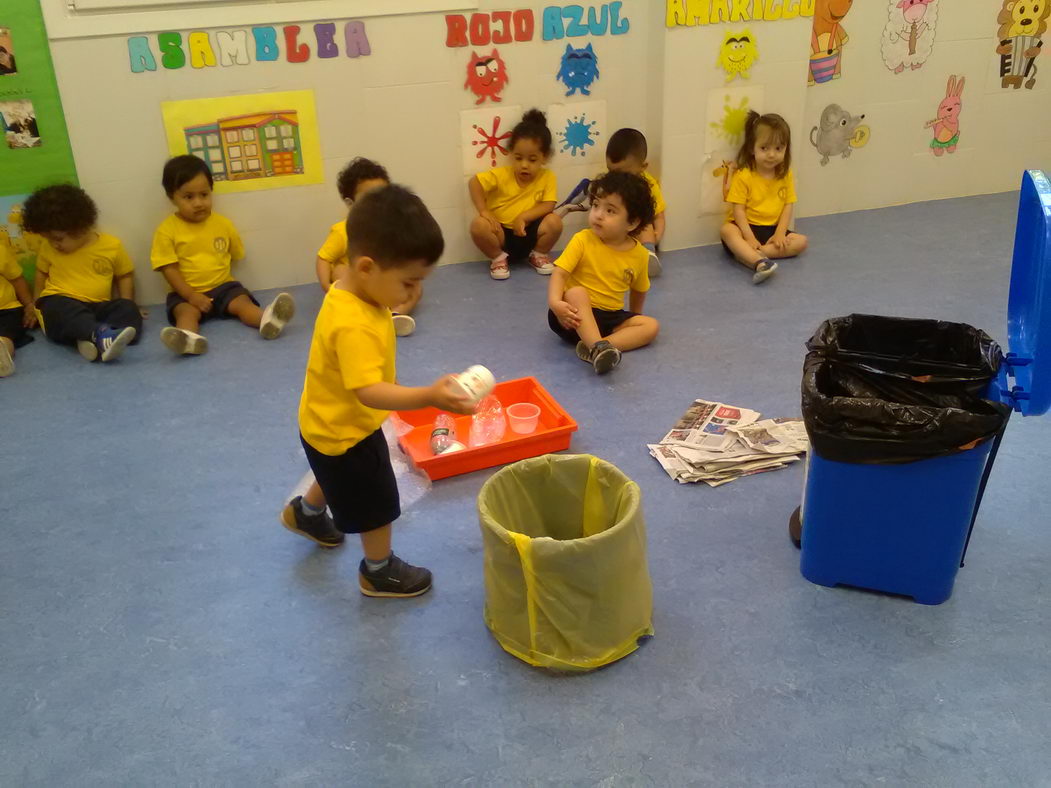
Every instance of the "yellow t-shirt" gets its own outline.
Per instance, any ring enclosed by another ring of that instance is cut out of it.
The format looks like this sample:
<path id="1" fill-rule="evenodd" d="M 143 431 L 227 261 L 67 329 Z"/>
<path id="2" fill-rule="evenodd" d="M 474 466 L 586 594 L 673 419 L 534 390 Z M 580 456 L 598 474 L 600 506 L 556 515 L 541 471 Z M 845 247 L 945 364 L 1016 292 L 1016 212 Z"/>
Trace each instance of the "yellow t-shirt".
<path id="1" fill-rule="evenodd" d="M 727 196 L 727 203 L 745 205 L 746 218 L 749 224 L 770 226 L 777 224 L 786 205 L 797 201 L 794 185 L 794 176 L 791 170 L 782 179 L 768 179 L 747 168 L 735 170 Z M 733 221 L 733 210 L 731 206 L 728 216 L 729 220 Z"/>
<path id="2" fill-rule="evenodd" d="M 23 306 L 18 299 L 11 281 L 23 276 L 23 272 L 15 257 L 12 249 L 5 243 L 0 243 L 0 310 L 19 308 Z"/>
<path id="3" fill-rule="evenodd" d="M 647 181 L 655 207 L 655 216 L 661 214 L 666 210 L 666 206 L 659 183 L 656 178 L 647 171 L 643 170 L 640 175 Z"/>
<path id="4" fill-rule="evenodd" d="M 502 166 L 478 173 L 476 177 L 484 190 L 486 205 L 503 226 L 510 227 L 519 215 L 542 202 L 557 202 L 557 178 L 549 169 L 541 169 L 533 181 L 523 187 L 518 184 L 512 166 Z"/>
<path id="5" fill-rule="evenodd" d="M 244 245 L 231 220 L 213 212 L 205 221 L 197 223 L 187 222 L 176 214 L 168 216 L 155 231 L 151 251 L 151 265 L 156 270 L 175 263 L 189 286 L 198 292 L 205 292 L 234 279 L 230 270 L 231 262 L 244 258 Z"/>
<path id="6" fill-rule="evenodd" d="M 299 429 L 306 442 L 324 455 L 339 456 L 379 428 L 388 415 L 388 411 L 372 409 L 362 404 L 355 394 L 357 389 L 380 382 L 394 383 L 396 378 L 395 362 L 396 348 L 392 317 L 389 308 L 369 305 L 347 290 L 334 286 L 328 290 L 317 317 L 309 354 L 299 412 Z"/>
<path id="7" fill-rule="evenodd" d="M 38 298 L 53 295 L 60 295 L 86 302 L 97 303 L 113 299 L 113 278 L 133 273 L 134 267 L 120 240 L 106 233 L 97 233 L 97 238 L 69 255 L 57 251 L 47 240 L 42 243 L 37 255 L 37 270 L 46 275 L 46 283 Z"/>
<path id="8" fill-rule="evenodd" d="M 329 262 L 331 268 L 341 264 L 349 264 L 347 257 L 348 239 L 346 228 L 345 220 L 332 225 L 326 240 L 318 252 L 318 257 Z"/>
<path id="9" fill-rule="evenodd" d="M 648 273 L 648 251 L 637 241 L 631 250 L 622 252 L 614 250 L 599 239 L 591 229 L 585 229 L 574 235 L 565 249 L 554 264 L 569 273 L 566 289 L 581 285 L 588 293 L 593 307 L 609 311 L 624 309 L 624 296 L 628 291 L 645 292 L 651 288 Z"/>

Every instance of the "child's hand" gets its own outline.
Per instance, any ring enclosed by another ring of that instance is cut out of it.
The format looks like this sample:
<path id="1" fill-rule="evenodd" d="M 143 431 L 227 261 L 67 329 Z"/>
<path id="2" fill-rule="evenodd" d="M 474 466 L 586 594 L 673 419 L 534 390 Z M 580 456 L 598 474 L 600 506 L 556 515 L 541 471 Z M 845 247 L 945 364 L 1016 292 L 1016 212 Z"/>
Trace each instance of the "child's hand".
<path id="1" fill-rule="evenodd" d="M 745 239 L 751 248 L 757 251 L 761 251 L 763 244 L 759 242 L 757 238 L 753 235 L 750 239 Z"/>
<path id="2" fill-rule="evenodd" d="M 34 304 L 28 304 L 24 306 L 23 325 L 26 328 L 32 328 L 36 327 L 38 321 Z"/>
<path id="3" fill-rule="evenodd" d="M 560 301 L 552 306 L 552 310 L 559 322 L 564 328 L 574 330 L 580 326 L 581 320 L 578 313 L 578 309 L 565 301 Z"/>
<path id="4" fill-rule="evenodd" d="M 512 226 L 513 233 L 517 236 L 522 237 L 526 236 L 526 226 L 527 222 L 520 216 L 513 221 Z"/>
<path id="5" fill-rule="evenodd" d="M 787 248 L 787 233 L 776 232 L 771 239 L 771 243 L 781 252 L 785 252 Z"/>
<path id="6" fill-rule="evenodd" d="M 186 301 L 203 313 L 207 313 L 211 311 L 213 303 L 212 304 L 212 299 L 206 296 L 202 293 L 193 293 Z"/>
<path id="7" fill-rule="evenodd" d="M 476 405 L 469 396 L 454 380 L 455 376 L 450 374 L 438 379 L 430 386 L 429 401 L 430 405 L 439 409 L 463 415 L 468 415 L 474 413 Z"/>

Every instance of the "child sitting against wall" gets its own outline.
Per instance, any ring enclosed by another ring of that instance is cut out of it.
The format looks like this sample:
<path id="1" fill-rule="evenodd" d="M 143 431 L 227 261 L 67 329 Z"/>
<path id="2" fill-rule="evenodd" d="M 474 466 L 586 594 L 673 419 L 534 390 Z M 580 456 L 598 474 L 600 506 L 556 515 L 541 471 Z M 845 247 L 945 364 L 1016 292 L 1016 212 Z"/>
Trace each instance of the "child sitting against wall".
<path id="1" fill-rule="evenodd" d="M 659 332 L 659 321 L 642 314 L 646 293 L 650 286 L 648 271 L 649 253 L 637 238 L 642 229 L 654 221 L 654 205 L 648 183 L 640 176 L 624 172 L 610 172 L 596 179 L 590 186 L 589 228 L 576 233 L 557 260 L 549 287 L 548 326 L 565 341 L 575 344 L 578 358 L 591 364 L 597 374 L 608 373 L 620 363 L 622 351 L 629 351 L 650 344 Z M 629 310 L 624 310 L 624 296 L 630 289 Z"/>
<path id="2" fill-rule="evenodd" d="M 170 288 L 166 303 L 167 318 L 172 325 L 161 330 L 161 340 L 175 355 L 198 355 L 207 352 L 207 339 L 198 333 L 201 322 L 213 318 L 238 318 L 243 324 L 257 329 L 264 340 L 279 337 L 295 310 L 294 301 L 289 293 L 280 293 L 265 309 L 261 309 L 253 294 L 231 275 L 231 262 L 244 258 L 244 248 L 237 230 L 228 218 L 212 212 L 213 176 L 206 163 L 194 155 L 180 155 L 165 163 L 161 184 L 177 211 L 161 223 L 154 235 L 151 253 L 152 268 L 161 272 Z"/>
<path id="3" fill-rule="evenodd" d="M 0 377 L 7 377 L 15 372 L 14 358 L 16 349 L 32 341 L 32 336 L 28 334 L 28 330 L 36 325 L 37 321 L 33 299 L 21 268 L 9 243 L 0 237 Z"/>
<path id="4" fill-rule="evenodd" d="M 359 157 L 354 159 L 338 174 L 337 185 L 340 196 L 348 209 L 367 192 L 390 184 L 390 179 L 386 169 L 381 165 L 366 158 Z M 337 277 L 340 267 L 348 264 L 347 253 L 348 242 L 345 218 L 331 226 L 327 239 L 317 254 L 316 270 L 319 282 L 326 293 Z M 422 295 L 422 286 L 413 290 L 409 299 L 392 310 L 396 336 L 410 336 L 417 326 L 411 315 Z"/>
<path id="5" fill-rule="evenodd" d="M 504 280 L 510 277 L 509 263 L 526 259 L 537 274 L 550 275 L 554 269 L 548 255 L 562 233 L 562 219 L 553 212 L 557 199 L 556 175 L 545 167 L 552 155 L 552 138 L 544 113 L 532 108 L 513 129 L 510 140 L 510 163 L 478 174 L 470 179 L 468 186 L 470 198 L 478 214 L 469 227 L 471 236 L 478 249 L 490 259 L 490 276 L 495 280 Z"/>
<path id="6" fill-rule="evenodd" d="M 45 335 L 53 342 L 75 346 L 84 359 L 94 362 L 111 362 L 120 357 L 128 345 L 136 342 L 142 330 L 142 316 L 135 302 L 133 264 L 119 239 L 96 229 L 97 209 L 92 199 L 79 187 L 63 184 L 43 188 L 30 195 L 23 207 L 23 228 L 44 238 L 37 252 L 35 283 L 36 301 Z"/>

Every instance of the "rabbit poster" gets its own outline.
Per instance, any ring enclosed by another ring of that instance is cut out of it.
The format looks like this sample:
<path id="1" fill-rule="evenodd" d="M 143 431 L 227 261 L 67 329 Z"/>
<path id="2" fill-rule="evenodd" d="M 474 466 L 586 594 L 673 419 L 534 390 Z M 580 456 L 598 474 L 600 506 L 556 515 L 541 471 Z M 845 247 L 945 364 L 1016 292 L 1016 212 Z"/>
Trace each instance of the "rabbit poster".
<path id="1" fill-rule="evenodd" d="M 955 152 L 960 138 L 960 125 L 959 116 L 962 109 L 962 94 L 966 78 L 962 76 L 950 75 L 947 82 L 945 98 L 939 104 L 936 117 L 925 124 L 925 128 L 931 128 L 933 132 L 933 137 L 930 143 L 930 149 L 935 156 L 940 157 L 947 153 L 951 154 Z"/>
<path id="2" fill-rule="evenodd" d="M 927 61 L 933 49 L 940 0 L 890 0 L 888 10 L 888 21 L 882 34 L 881 49 L 884 62 L 887 68 L 897 75 L 908 69 L 917 70 Z"/>

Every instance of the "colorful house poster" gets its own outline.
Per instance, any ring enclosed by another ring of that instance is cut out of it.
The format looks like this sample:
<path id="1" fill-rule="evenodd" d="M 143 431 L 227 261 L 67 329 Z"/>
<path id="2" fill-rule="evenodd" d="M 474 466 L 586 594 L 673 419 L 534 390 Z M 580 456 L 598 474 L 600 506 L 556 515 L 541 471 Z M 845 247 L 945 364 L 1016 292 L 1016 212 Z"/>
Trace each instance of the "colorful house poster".
<path id="1" fill-rule="evenodd" d="M 190 153 L 209 163 L 218 192 L 246 191 L 323 182 L 323 176 L 313 91 L 293 91 L 287 92 L 169 102 L 161 103 L 170 155 Z"/>

